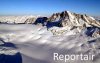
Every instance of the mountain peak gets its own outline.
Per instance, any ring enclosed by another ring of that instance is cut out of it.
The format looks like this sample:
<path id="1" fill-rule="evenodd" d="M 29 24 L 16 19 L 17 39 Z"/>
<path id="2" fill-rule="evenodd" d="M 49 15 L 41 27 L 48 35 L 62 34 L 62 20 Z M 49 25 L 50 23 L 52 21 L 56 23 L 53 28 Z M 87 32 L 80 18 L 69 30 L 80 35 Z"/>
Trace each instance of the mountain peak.
<path id="1" fill-rule="evenodd" d="M 58 31 L 58 35 L 61 31 L 61 35 L 63 30 L 63 32 L 67 30 L 67 31 L 71 32 L 72 30 L 73 34 L 76 33 L 74 34 L 79 33 L 84 29 L 88 29 L 87 30 L 86 34 L 89 35 L 93 36 L 92 35 L 93 33 L 97 35 L 98 33 L 99 32 L 100 32 L 100 22 L 95 20 L 94 18 L 85 14 L 85 15 L 75 13 L 68 11 L 64 11 L 60 13 L 55 13 L 49 18 L 48 19 L 47 24 L 47 28 L 50 28 L 56 26 L 57 27 L 61 27 L 57 29 L 55 29 L 56 32 L 52 32 L 56 34 L 57 34 L 57 31 Z M 99 31 L 95 31 L 96 30 L 97 30 Z M 98 34 L 100 35 L 100 33 Z"/>
<path id="2" fill-rule="evenodd" d="M 89 16 L 88 17 L 85 13 L 85 15 L 69 12 L 71 11 L 64 11 L 60 13 L 56 13 L 52 15 L 49 19 L 51 22 L 57 21 L 61 21 L 59 22 L 63 23 L 62 26 L 67 26 L 69 23 L 73 25 L 71 26 L 83 26 L 84 24 L 88 27 L 91 26 L 95 26 L 100 27 L 100 22 L 96 21 L 93 17 Z"/>

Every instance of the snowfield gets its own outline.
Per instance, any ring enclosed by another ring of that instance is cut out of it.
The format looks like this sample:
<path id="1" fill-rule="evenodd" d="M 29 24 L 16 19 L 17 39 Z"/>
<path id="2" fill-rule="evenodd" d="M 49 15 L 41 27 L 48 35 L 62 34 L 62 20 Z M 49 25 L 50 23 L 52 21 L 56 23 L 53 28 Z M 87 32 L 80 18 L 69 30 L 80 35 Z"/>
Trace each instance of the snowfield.
<path id="1" fill-rule="evenodd" d="M 74 31 L 70 31 L 70 32 L 65 30 L 65 32 L 64 33 L 60 32 L 59 31 L 59 30 L 63 30 L 65 28 L 59 28 L 55 27 L 51 28 L 48 30 L 47 29 L 44 25 L 44 27 L 40 25 L 24 24 L 0 24 L 0 53 L 1 51 L 0 56 L 1 54 L 8 55 L 13 55 L 11 56 L 15 55 L 16 56 L 17 52 L 20 55 L 14 58 L 16 59 L 20 62 L 17 63 L 100 63 L 100 36 L 96 37 L 97 38 L 93 37 L 87 37 L 84 33 L 84 31 L 83 31 L 80 33 L 75 33 L 74 34 L 75 30 Z M 66 54 L 70 55 L 73 54 L 77 55 L 78 54 L 85 54 L 89 55 L 89 53 L 93 54 L 95 55 L 93 60 L 69 60 L 65 62 L 64 60 L 54 60 L 53 54 L 56 53 L 57 53 L 65 55 Z M 57 34 L 53 33 L 55 29 L 56 30 L 59 32 L 59 33 Z M 1 60 L 2 57 L 0 57 L 0 61 L 5 61 L 5 63 L 7 59 L 5 59 Z M 11 62 L 9 61 L 7 62 L 13 63 L 15 62 Z M 61 33 L 63 34 L 58 34 Z M 20 59 L 17 58 L 22 58 Z"/>

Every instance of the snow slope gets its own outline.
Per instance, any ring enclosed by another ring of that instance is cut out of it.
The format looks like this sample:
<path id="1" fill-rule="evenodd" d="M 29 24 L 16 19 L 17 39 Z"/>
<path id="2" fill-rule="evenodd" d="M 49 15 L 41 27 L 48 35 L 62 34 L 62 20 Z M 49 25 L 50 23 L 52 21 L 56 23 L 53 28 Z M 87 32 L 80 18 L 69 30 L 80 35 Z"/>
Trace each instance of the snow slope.
<path id="1" fill-rule="evenodd" d="M 25 23 L 27 24 L 28 23 L 33 23 L 36 19 L 38 16 L 34 16 L 30 15 L 31 16 L 0 16 L 0 23 L 17 23 L 15 24 L 19 23 L 23 23 L 21 24 Z"/>
<path id="2" fill-rule="evenodd" d="M 85 31 L 81 32 L 82 33 L 72 34 L 75 32 L 71 31 L 69 32 L 67 31 L 62 34 L 53 34 L 52 31 L 53 33 L 52 29 L 57 30 L 61 30 L 65 28 L 56 28 L 58 27 L 50 28 L 48 31 L 47 29 L 44 25 L 44 27 L 40 25 L 24 24 L 0 24 L 0 38 L 6 43 L 11 43 L 15 46 L 17 47 L 15 49 L 13 46 L 9 48 L 10 47 L 6 47 L 9 51 L 10 49 L 11 51 L 13 47 L 15 52 L 14 54 L 13 51 L 12 50 L 12 55 L 13 54 L 15 55 L 18 51 L 20 54 L 21 58 L 19 63 L 22 61 L 22 63 L 65 63 L 63 59 L 63 61 L 58 60 L 60 61 L 54 61 L 53 58 L 53 53 L 70 54 L 68 55 L 73 54 L 79 54 L 81 53 L 86 54 L 90 53 L 95 54 L 95 57 L 93 61 L 92 60 L 90 61 L 91 60 L 86 61 L 78 60 L 72 60 L 74 61 L 68 60 L 66 63 L 70 62 L 68 63 L 99 63 L 100 61 L 100 36 L 94 37 L 88 37 L 85 33 Z M 1 46 L 2 44 L 5 44 L 1 42 L 0 43 L 1 45 L 0 45 L 0 50 L 5 51 L 2 47 L 4 47 L 6 46 Z M 10 54 L 8 50 L 8 55 Z M 1 54 L 5 54 L 7 53 L 3 53 Z M 5 59 L 4 61 L 6 61 Z"/>
<path id="3" fill-rule="evenodd" d="M 12 16 L 6 17 L 1 17 L 0 20 L 1 20 L 0 29 L 0 63 L 37 63 L 100 63 L 100 22 L 95 20 L 93 17 L 85 15 L 82 15 L 70 12 L 71 11 L 65 11 L 63 12 L 54 14 L 49 18 L 45 17 L 41 17 L 35 18 L 32 16 L 22 16 L 16 17 Z M 73 55 L 85 54 L 89 55 L 90 54 L 95 55 L 93 59 L 94 60 L 86 60 L 88 61 L 82 60 L 69 60 L 65 62 L 65 60 L 54 60 L 53 54 L 56 53 L 66 55 L 64 54 L 71 55 L 75 54 Z M 3 24 L 1 21 L 5 22 L 8 24 Z M 17 24 L 19 23 L 25 23 L 23 24 Z M 10 23 L 16 23 L 14 24 L 9 24 Z M 25 24 L 27 23 L 32 23 L 30 24 Z"/>

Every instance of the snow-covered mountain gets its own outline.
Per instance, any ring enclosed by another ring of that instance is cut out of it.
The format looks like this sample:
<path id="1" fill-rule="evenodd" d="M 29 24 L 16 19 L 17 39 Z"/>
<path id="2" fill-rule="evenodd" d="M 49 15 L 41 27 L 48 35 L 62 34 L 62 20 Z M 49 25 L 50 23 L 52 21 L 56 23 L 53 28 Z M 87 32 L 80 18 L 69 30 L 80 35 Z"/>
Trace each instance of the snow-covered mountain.
<path id="1" fill-rule="evenodd" d="M 68 11 L 63 11 L 65 12 L 57 13 L 54 14 L 50 17 L 34 17 L 36 18 L 29 16 L 25 17 L 25 16 L 19 18 L 18 16 L 16 17 L 4 17 L 0 18 L 1 23 L 9 23 L 7 24 L 0 24 L 0 63 L 100 63 L 100 22 L 95 20 L 94 18 L 90 16 L 73 13 Z M 54 52 L 64 55 L 66 54 L 71 55 L 77 55 L 82 54 L 91 55 L 89 54 L 95 55 L 93 60 L 69 60 L 65 62 L 63 61 L 65 60 L 59 60 L 57 61 L 53 60 L 53 53 L 56 53 Z M 23 24 L 8 24 L 10 23 L 25 23 Z M 24 24 L 26 23 L 32 23 L 30 24 Z"/>
<path id="2" fill-rule="evenodd" d="M 48 22 L 52 22 L 52 25 L 63 26 L 63 27 L 66 26 L 70 26 L 68 27 L 72 26 L 71 27 L 75 26 L 84 27 L 88 27 L 93 26 L 100 27 L 100 22 L 95 20 L 94 18 L 90 16 L 84 15 L 73 13 L 69 11 L 64 11 L 60 13 L 55 13 L 50 17 L 48 19 L 48 16 L 46 21 Z M 42 25 L 45 21 L 46 20 L 41 20 L 41 19 L 45 17 L 34 16 L 30 15 L 31 16 L 0 16 L 0 22 L 3 23 L 31 23 L 31 24 L 38 20 L 40 18 L 41 18 L 40 21 L 40 24 L 42 21 Z M 56 23 L 53 23 L 54 22 Z"/>
<path id="3" fill-rule="evenodd" d="M 94 36 L 100 35 L 100 21 L 96 21 L 93 17 L 85 15 L 84 15 L 73 13 L 69 11 L 63 11 L 65 12 L 57 13 L 53 14 L 50 18 L 48 18 L 46 26 L 48 27 L 46 28 L 51 28 L 52 32 L 55 34 L 61 34 L 67 32 L 72 34 L 76 34 L 81 32 L 85 30 L 87 30 L 86 33 L 87 35 Z"/>
<path id="4" fill-rule="evenodd" d="M 63 11 L 65 12 L 57 13 L 53 14 L 50 18 L 49 17 L 50 21 L 54 21 L 52 22 L 56 21 L 61 22 L 59 23 L 63 26 L 79 26 L 86 27 L 95 26 L 100 27 L 100 22 L 96 21 L 93 17 L 85 15 L 84 15 L 73 13 L 69 11 Z"/>
<path id="5" fill-rule="evenodd" d="M 60 35 L 66 32 L 70 33 L 69 32 L 71 33 L 69 34 L 76 34 L 81 32 L 86 29 L 88 32 L 86 32 L 87 35 L 94 36 L 100 35 L 100 21 L 98 21 L 94 18 L 90 16 L 79 14 L 68 11 L 64 11 L 60 13 L 55 13 L 52 15 L 50 16 L 52 17 L 46 17 L 32 16 L 33 15 L 29 16 L 1 16 L 0 18 L 0 22 L 3 23 L 15 23 L 20 24 L 18 23 L 27 24 L 34 24 L 32 23 L 37 24 L 42 24 L 42 25 L 47 27 L 47 29 L 51 30 L 52 33 L 58 35 Z"/>
<path id="6" fill-rule="evenodd" d="M 36 20 L 37 16 L 33 16 L 32 15 L 28 16 L 0 16 L 0 22 L 3 23 L 12 23 L 19 24 L 24 23 L 22 24 L 32 23 Z"/>

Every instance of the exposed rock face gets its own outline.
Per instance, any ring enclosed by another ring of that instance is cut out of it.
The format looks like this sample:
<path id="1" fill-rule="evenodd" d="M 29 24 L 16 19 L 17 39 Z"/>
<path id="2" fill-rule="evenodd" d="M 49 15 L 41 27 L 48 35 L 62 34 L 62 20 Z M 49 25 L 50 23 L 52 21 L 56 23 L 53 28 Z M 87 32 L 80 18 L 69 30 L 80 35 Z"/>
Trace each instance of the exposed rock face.
<path id="1" fill-rule="evenodd" d="M 57 13 L 53 14 L 48 20 L 48 21 L 53 23 L 56 22 L 57 25 L 54 25 L 55 26 L 60 25 L 61 29 L 57 28 L 56 29 L 52 29 L 52 31 L 56 31 L 52 33 L 57 33 L 57 30 L 59 34 L 59 32 L 63 33 L 61 31 L 65 32 L 63 31 L 67 32 L 66 31 L 72 32 L 70 31 L 74 32 L 74 34 L 81 32 L 82 32 L 83 28 L 84 29 L 88 30 L 86 32 L 87 36 L 88 34 L 92 36 L 93 35 L 98 36 L 96 35 L 100 35 L 100 21 L 96 21 L 93 17 L 85 15 L 78 14 L 69 12 L 70 11 L 63 11 L 65 12 Z"/>
<path id="2" fill-rule="evenodd" d="M 47 19 L 49 18 L 45 17 L 41 17 L 37 18 L 35 22 L 33 23 L 35 24 L 39 24 L 40 22 L 43 26 L 46 25 Z"/>
<path id="3" fill-rule="evenodd" d="M 41 17 L 27 16 L 16 16 L 18 17 L 14 16 L 4 17 L 0 17 L 0 23 L 19 23 L 30 24 L 34 24 L 32 23 L 37 24 L 42 24 L 42 25 L 47 27 L 47 29 L 48 29 L 52 28 L 51 30 L 53 31 L 53 33 L 61 34 L 65 32 L 71 32 L 72 35 L 72 33 L 75 34 L 82 32 L 82 30 L 87 30 L 86 33 L 88 36 L 88 33 L 90 36 L 95 35 L 95 36 L 100 35 L 100 21 L 97 20 L 90 16 L 79 14 L 73 13 L 69 11 L 64 11 L 60 13 L 56 13 L 54 14 L 50 17 L 49 18 L 45 17 Z M 59 27 L 57 28 L 53 28 L 54 27 Z M 92 35 L 89 34 L 90 32 Z"/>
<path id="4" fill-rule="evenodd" d="M 27 20 L 23 23 L 31 24 L 35 22 L 36 18 L 30 18 L 26 19 Z"/>
<path id="5" fill-rule="evenodd" d="M 56 21 L 60 21 L 63 27 L 64 26 L 82 26 L 86 25 L 86 27 L 93 26 L 95 26 L 100 27 L 100 22 L 95 20 L 93 17 L 85 15 L 78 14 L 69 12 L 70 11 L 65 11 L 63 12 L 54 14 L 48 19 L 53 22 Z"/>

